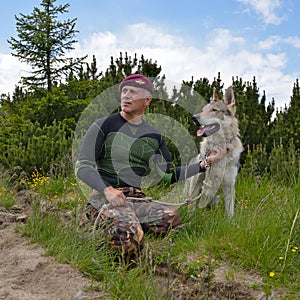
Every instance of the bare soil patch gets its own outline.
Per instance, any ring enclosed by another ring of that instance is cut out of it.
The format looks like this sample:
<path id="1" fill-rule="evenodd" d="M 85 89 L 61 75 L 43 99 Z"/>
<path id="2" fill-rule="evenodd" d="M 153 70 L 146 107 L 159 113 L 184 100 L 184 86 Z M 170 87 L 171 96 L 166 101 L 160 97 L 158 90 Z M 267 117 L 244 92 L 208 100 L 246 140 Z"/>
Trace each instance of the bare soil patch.
<path id="1" fill-rule="evenodd" d="M 91 284 L 90 280 L 79 271 L 66 264 L 61 264 L 54 261 L 53 258 L 44 256 L 44 250 L 36 245 L 31 243 L 24 237 L 14 231 L 15 223 L 2 223 L 2 227 L 0 230 L 0 260 L 1 264 L 0 271 L 0 300 L 57 300 L 102 299 L 109 299 L 104 292 L 88 291 L 86 290 Z"/>

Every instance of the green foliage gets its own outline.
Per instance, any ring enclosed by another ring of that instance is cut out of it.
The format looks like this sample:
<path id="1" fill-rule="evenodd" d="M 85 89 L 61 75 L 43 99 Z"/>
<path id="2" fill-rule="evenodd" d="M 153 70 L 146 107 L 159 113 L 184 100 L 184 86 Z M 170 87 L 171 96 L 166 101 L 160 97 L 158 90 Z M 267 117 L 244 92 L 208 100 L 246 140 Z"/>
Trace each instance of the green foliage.
<path id="1" fill-rule="evenodd" d="M 8 171 L 5 170 L 0 167 L 0 208 L 3 207 L 7 209 L 11 209 L 15 204 L 17 200 L 17 198 L 15 193 L 14 184 L 11 182 L 14 181 L 14 176 L 11 176 Z"/>
<path id="2" fill-rule="evenodd" d="M 300 91 L 299 82 L 298 78 L 294 84 L 290 105 L 283 110 L 277 111 L 273 126 L 271 131 L 268 136 L 269 144 L 274 142 L 277 144 L 282 144 L 284 148 L 289 142 L 292 139 L 296 149 L 300 149 L 300 130 L 299 132 L 300 124 Z"/>
<path id="3" fill-rule="evenodd" d="M 265 144 L 266 138 L 270 131 L 272 122 L 271 121 L 272 115 L 274 111 L 275 104 L 274 100 L 266 106 L 266 96 L 264 91 L 260 100 L 259 90 L 254 76 L 252 83 L 245 83 L 240 79 L 233 80 L 232 86 L 233 86 L 235 95 L 237 111 L 236 110 L 236 115 L 239 121 L 240 134 L 243 144 L 245 147 L 262 144 Z"/>
<path id="4" fill-rule="evenodd" d="M 299 148 L 297 149 L 294 144 L 292 138 L 289 143 L 284 146 L 281 141 L 278 145 L 274 143 L 273 147 L 269 153 L 268 153 L 265 145 L 261 144 L 254 146 L 251 150 L 249 146 L 245 161 L 242 168 L 241 173 L 246 172 L 255 176 L 258 178 L 266 174 L 268 174 L 272 176 L 274 180 L 278 180 L 278 182 L 285 182 L 287 183 L 296 181 L 300 174 L 300 155 Z"/>
<path id="5" fill-rule="evenodd" d="M 17 199 L 13 190 L 13 189 L 8 190 L 6 186 L 1 182 L 0 183 L 0 207 L 3 207 L 7 209 L 11 209 L 15 204 Z"/>
<path id="6" fill-rule="evenodd" d="M 209 102 L 213 94 L 213 90 L 216 89 L 217 92 L 220 98 L 221 98 L 222 94 L 222 90 L 224 86 L 220 77 L 220 73 L 218 73 L 218 77 L 216 78 L 214 78 L 213 82 L 210 84 L 208 79 L 206 78 L 202 78 L 196 81 L 194 85 L 194 90 L 198 92 L 206 101 L 207 102 Z M 189 83 L 192 84 L 192 82 Z"/>
<path id="7" fill-rule="evenodd" d="M 47 201 L 54 202 L 58 207 L 66 209 L 73 206 L 74 197 L 72 197 L 72 193 L 77 185 L 74 177 L 69 175 L 69 168 L 68 164 L 63 167 L 52 166 L 50 174 L 44 175 L 37 171 L 33 172 L 31 175 L 26 178 L 23 177 L 20 182 L 25 188 L 29 189 L 39 196 L 39 198 L 43 199 Z"/>
<path id="8" fill-rule="evenodd" d="M 38 123 L 32 123 L 28 121 L 23 123 L 19 123 L 18 131 L 13 132 L 10 136 L 9 144 L 2 144 L 2 150 L 0 153 L 1 163 L 6 169 L 13 170 L 17 168 L 21 171 L 31 174 L 34 170 L 42 170 L 42 172 L 46 172 L 50 170 L 50 165 L 58 164 L 64 161 L 67 161 L 70 156 L 70 149 L 71 137 L 67 138 L 65 134 L 66 132 L 64 127 L 61 123 L 54 121 L 52 125 L 42 127 L 42 129 Z"/>

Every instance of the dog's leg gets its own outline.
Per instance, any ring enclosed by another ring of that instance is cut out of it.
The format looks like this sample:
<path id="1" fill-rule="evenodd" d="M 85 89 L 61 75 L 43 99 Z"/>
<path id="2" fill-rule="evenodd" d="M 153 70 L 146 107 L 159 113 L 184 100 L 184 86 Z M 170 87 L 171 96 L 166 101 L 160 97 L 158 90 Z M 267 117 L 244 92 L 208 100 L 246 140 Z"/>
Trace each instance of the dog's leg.
<path id="1" fill-rule="evenodd" d="M 202 187 L 201 197 L 198 203 L 198 207 L 202 208 L 208 205 L 210 205 L 214 206 L 218 204 L 219 195 L 219 191 L 221 184 L 223 176 L 222 168 L 217 164 L 215 164 L 210 170 L 206 171 L 205 176 L 205 180 Z"/>
<path id="2" fill-rule="evenodd" d="M 220 196 L 219 191 L 212 200 L 211 203 L 212 206 L 215 207 L 219 204 L 220 200 Z"/>
<path id="3" fill-rule="evenodd" d="M 234 214 L 235 191 L 235 184 L 238 171 L 238 168 L 235 166 L 230 166 L 226 168 L 226 173 L 224 177 L 224 196 L 225 208 L 227 215 L 231 218 Z"/>

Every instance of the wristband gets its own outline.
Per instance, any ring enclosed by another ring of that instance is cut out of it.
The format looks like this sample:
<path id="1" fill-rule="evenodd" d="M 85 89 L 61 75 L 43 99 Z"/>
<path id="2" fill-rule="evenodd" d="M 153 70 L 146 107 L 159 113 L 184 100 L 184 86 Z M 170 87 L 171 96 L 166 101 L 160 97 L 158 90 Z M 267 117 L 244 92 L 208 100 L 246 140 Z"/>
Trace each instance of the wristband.
<path id="1" fill-rule="evenodd" d="M 207 157 L 208 158 L 206 154 L 203 160 L 205 169 L 206 170 L 211 169 L 209 168 L 211 167 L 208 163 Z"/>

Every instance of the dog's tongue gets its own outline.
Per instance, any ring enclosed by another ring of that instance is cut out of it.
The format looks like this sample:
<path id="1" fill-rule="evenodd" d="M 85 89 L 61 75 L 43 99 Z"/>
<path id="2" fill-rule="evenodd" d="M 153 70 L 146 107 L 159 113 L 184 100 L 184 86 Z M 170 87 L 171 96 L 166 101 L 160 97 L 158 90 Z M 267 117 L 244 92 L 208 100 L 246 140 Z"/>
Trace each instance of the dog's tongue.
<path id="1" fill-rule="evenodd" d="M 207 125 L 202 127 L 202 128 L 197 131 L 197 136 L 204 137 L 210 136 L 212 134 L 216 132 L 220 129 L 220 125 L 217 123 L 212 123 L 214 124 Z"/>
<path id="2" fill-rule="evenodd" d="M 197 131 L 197 136 L 201 137 L 202 136 L 206 136 L 206 132 L 204 131 L 206 131 L 206 127 L 203 127 Z"/>

